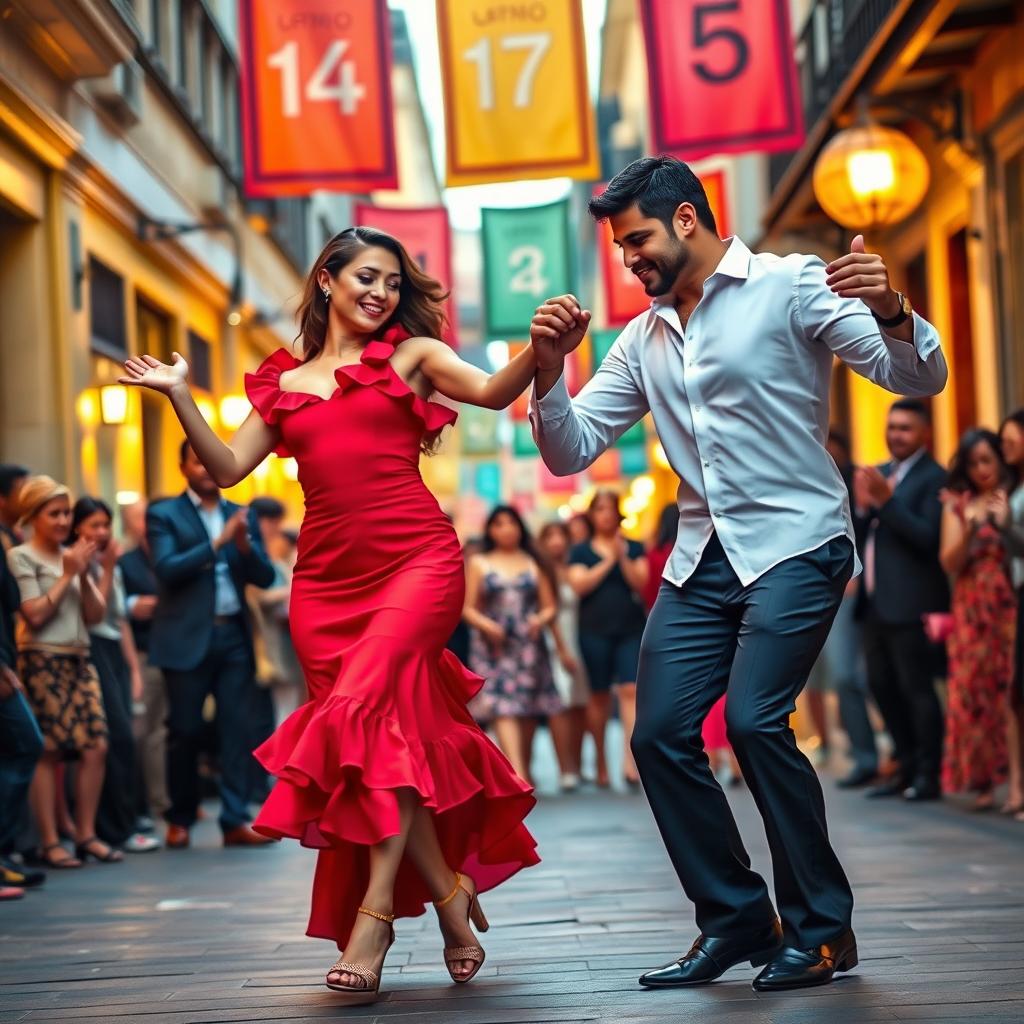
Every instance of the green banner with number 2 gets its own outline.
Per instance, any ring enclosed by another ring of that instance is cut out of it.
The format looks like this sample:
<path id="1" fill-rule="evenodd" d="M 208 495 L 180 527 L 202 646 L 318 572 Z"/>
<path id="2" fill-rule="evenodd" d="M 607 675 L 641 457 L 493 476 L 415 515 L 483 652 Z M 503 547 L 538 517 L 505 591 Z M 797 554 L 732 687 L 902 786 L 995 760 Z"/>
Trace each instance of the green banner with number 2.
<path id="1" fill-rule="evenodd" d="M 535 310 L 545 299 L 571 291 L 572 284 L 568 202 L 562 201 L 553 204 L 523 209 L 483 209 L 482 214 L 486 330 L 489 338 L 525 337 Z"/>

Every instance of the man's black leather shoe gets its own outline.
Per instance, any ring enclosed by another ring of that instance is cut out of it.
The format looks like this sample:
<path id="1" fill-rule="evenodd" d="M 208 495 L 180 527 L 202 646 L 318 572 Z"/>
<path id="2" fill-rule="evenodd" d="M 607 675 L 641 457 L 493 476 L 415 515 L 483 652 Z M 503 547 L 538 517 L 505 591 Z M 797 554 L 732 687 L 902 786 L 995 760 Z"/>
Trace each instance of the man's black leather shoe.
<path id="1" fill-rule="evenodd" d="M 849 971 L 858 965 L 856 940 L 852 930 L 847 930 L 835 939 L 818 947 L 807 949 L 785 947 L 775 956 L 753 982 L 753 988 L 758 991 L 778 991 L 824 985 L 831 982 L 835 973 Z"/>
<path id="2" fill-rule="evenodd" d="M 859 788 L 866 785 L 874 780 L 877 776 L 877 771 L 865 768 L 855 768 L 845 777 L 837 781 L 837 787 L 843 789 Z"/>
<path id="3" fill-rule="evenodd" d="M 910 786 L 903 790 L 902 796 L 907 800 L 913 802 L 918 802 L 936 800 L 941 799 L 941 791 L 938 784 L 929 782 L 915 782 Z"/>
<path id="4" fill-rule="evenodd" d="M 907 786 L 905 782 L 901 780 L 890 780 L 881 783 L 867 790 L 865 794 L 866 798 L 878 798 L 893 797 L 901 795 Z"/>
<path id="5" fill-rule="evenodd" d="M 729 938 L 699 936 L 687 954 L 676 961 L 646 973 L 639 978 L 639 984 L 648 987 L 676 987 L 701 985 L 715 980 L 730 968 L 745 961 L 756 967 L 768 963 L 782 947 L 782 932 L 780 923 L 776 920 L 772 925 L 757 932 Z"/>

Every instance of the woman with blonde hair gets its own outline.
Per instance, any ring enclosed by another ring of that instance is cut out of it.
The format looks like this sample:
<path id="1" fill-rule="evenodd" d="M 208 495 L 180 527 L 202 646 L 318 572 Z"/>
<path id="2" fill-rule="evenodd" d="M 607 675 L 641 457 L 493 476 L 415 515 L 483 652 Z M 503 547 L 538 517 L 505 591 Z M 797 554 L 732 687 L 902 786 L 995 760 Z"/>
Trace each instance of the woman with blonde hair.
<path id="1" fill-rule="evenodd" d="M 29 798 L 40 834 L 42 860 L 54 869 L 78 868 L 89 857 L 103 863 L 119 862 L 123 855 L 96 837 L 96 815 L 105 772 L 108 734 L 98 675 L 90 659 L 90 627 L 104 620 L 106 603 L 89 571 L 96 544 L 82 538 L 65 548 L 71 531 L 72 513 L 69 488 L 42 474 L 26 480 L 19 493 L 20 523 L 32 529 L 28 541 L 8 551 L 8 564 L 18 584 L 21 601 L 17 633 L 18 671 L 44 738 L 44 750 L 33 779 Z M 56 815 L 58 762 L 80 759 L 75 785 L 76 852 L 74 857 L 59 842 Z"/>
<path id="2" fill-rule="evenodd" d="M 147 356 L 127 360 L 124 381 L 167 395 L 194 451 L 220 487 L 234 486 L 273 452 L 295 457 L 306 503 L 290 600 L 292 635 L 311 696 L 255 754 L 277 783 L 253 826 L 266 836 L 295 838 L 319 851 L 308 934 L 334 940 L 345 955 L 328 971 L 327 984 L 353 1005 L 376 999 L 396 916 L 419 916 L 431 900 L 437 909 L 444 945 L 443 960 L 454 982 L 466 983 L 478 972 L 485 955 L 469 923 L 487 929 L 477 896 L 539 860 L 523 820 L 535 802 L 530 789 L 470 717 L 465 705 L 483 683 L 444 648 L 463 609 L 464 569 L 457 533 L 420 477 L 419 455 L 434 448 L 443 428 L 456 420 L 454 409 L 430 400 L 435 390 L 449 399 L 495 409 L 507 407 L 532 381 L 537 363 L 528 349 L 492 376 L 462 360 L 442 341 L 444 289 L 422 271 L 396 239 L 372 228 L 347 229 L 329 240 L 308 276 L 299 313 L 301 353 L 279 349 L 245 380 L 253 411 L 228 444 L 203 419 L 187 386 L 187 364 L 177 355 L 169 366 Z"/>

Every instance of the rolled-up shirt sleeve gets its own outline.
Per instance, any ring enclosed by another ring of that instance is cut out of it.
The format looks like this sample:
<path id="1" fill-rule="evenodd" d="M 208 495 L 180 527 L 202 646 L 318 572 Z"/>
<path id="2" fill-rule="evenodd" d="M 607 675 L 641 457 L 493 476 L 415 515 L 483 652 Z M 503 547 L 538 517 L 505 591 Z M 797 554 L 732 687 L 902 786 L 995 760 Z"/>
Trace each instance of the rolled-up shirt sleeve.
<path id="1" fill-rule="evenodd" d="M 933 326 L 917 314 L 913 315 L 913 341 L 909 343 L 887 335 L 861 300 L 841 297 L 833 293 L 826 283 L 825 263 L 811 256 L 796 274 L 794 293 L 796 314 L 807 339 L 824 343 L 854 371 L 893 393 L 917 397 L 935 395 L 942 391 L 947 381 L 948 371 L 937 332 Z"/>
<path id="2" fill-rule="evenodd" d="M 620 335 L 591 379 L 574 399 L 569 398 L 563 374 L 544 398 L 537 398 L 535 386 L 531 395 L 529 414 L 534 438 L 545 464 L 555 475 L 566 476 L 586 469 L 630 427 L 641 419 L 649 410 L 647 399 L 627 363 L 625 335 Z"/>

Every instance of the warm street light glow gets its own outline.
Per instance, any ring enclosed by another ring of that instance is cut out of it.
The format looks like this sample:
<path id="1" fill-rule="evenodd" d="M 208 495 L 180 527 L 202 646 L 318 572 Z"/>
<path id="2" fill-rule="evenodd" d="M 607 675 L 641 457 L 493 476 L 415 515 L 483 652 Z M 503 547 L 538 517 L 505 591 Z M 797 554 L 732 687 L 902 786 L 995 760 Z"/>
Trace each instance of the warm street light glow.
<path id="1" fill-rule="evenodd" d="M 76 408 L 79 420 L 82 426 L 88 428 L 95 428 L 100 422 L 99 410 L 96 390 L 88 389 L 81 392 L 76 403 Z"/>
<path id="2" fill-rule="evenodd" d="M 290 481 L 298 481 L 298 467 L 295 458 L 286 458 L 283 463 L 283 473 L 286 479 Z"/>
<path id="3" fill-rule="evenodd" d="M 672 468 L 662 445 L 659 441 L 655 441 L 652 446 L 650 452 L 652 461 L 657 467 L 667 470 Z"/>
<path id="4" fill-rule="evenodd" d="M 201 414 L 208 424 L 216 427 L 217 415 L 216 409 L 212 400 L 206 396 L 200 395 L 195 398 L 196 405 Z"/>
<path id="5" fill-rule="evenodd" d="M 927 192 L 930 174 L 926 158 L 914 142 L 902 132 L 869 121 L 839 132 L 823 149 L 813 170 L 813 189 L 819 204 L 829 217 L 844 227 L 865 231 L 892 226 L 905 219 L 917 208 Z"/>
<path id="6" fill-rule="evenodd" d="M 236 327 L 242 323 L 242 314 L 237 310 L 232 310 L 227 317 L 227 322 L 229 326 Z"/>
<path id="7" fill-rule="evenodd" d="M 101 422 L 107 425 L 122 425 L 127 421 L 128 405 L 128 390 L 126 386 L 116 384 L 99 387 Z"/>
<path id="8" fill-rule="evenodd" d="M 242 395 L 229 394 L 224 396 L 220 402 L 220 421 L 228 429 L 237 429 L 247 417 L 251 408 L 249 401 Z"/>
<path id="9" fill-rule="evenodd" d="M 126 506 L 134 504 L 140 500 L 140 495 L 138 491 L 130 490 L 118 490 L 115 496 L 115 500 L 118 506 Z"/>

